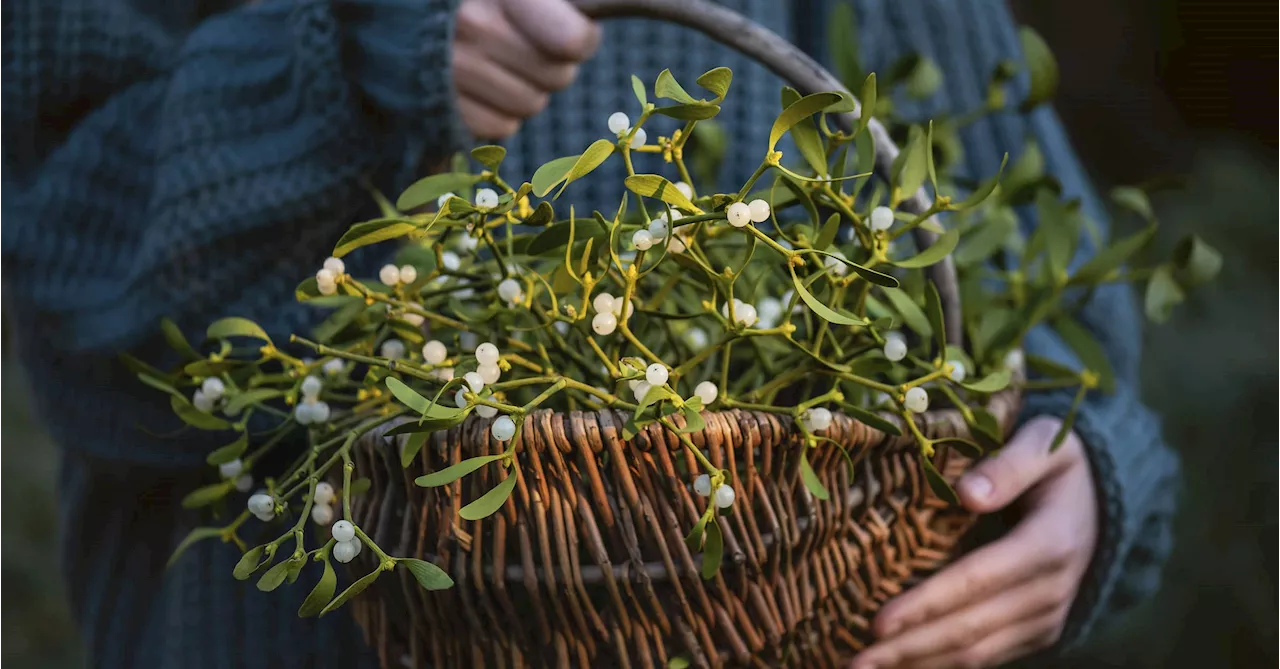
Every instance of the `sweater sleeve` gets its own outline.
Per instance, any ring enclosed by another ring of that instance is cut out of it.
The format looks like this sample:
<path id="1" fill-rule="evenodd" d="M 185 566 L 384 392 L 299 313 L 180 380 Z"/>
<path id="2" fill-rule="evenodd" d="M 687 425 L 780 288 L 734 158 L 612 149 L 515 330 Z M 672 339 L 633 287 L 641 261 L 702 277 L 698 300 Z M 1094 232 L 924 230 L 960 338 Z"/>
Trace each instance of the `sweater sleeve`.
<path id="1" fill-rule="evenodd" d="M 1158 585 L 1161 566 L 1170 549 L 1171 525 L 1179 472 L 1178 458 L 1162 441 L 1159 420 L 1140 400 L 1138 371 L 1141 353 L 1141 318 L 1130 287 L 1112 284 L 1098 290 L 1077 317 L 1100 341 L 1117 375 L 1115 394 L 1090 393 L 1079 412 L 1074 427 L 1086 445 L 1094 477 L 1101 521 L 1096 552 L 1072 610 L 1059 648 L 1074 646 L 1102 622 L 1151 594 Z M 1023 60 L 1015 24 L 1003 2 L 990 0 L 957 3 L 940 0 L 863 0 L 857 3 L 861 45 L 865 61 L 882 69 L 900 55 L 915 51 L 932 58 L 944 73 L 943 86 L 929 99 L 899 105 L 902 113 L 921 120 L 940 113 L 963 113 L 983 106 L 987 76 L 1000 60 Z M 1080 198 L 1084 213 L 1105 227 L 1106 215 L 1053 110 L 1043 107 L 1027 115 L 1006 110 L 981 119 L 962 130 L 964 168 L 973 178 L 993 175 L 1006 151 L 1014 162 L 1027 139 L 1035 141 L 1045 156 L 1045 169 L 1062 183 L 1064 198 Z M 1078 368 L 1082 366 L 1070 348 L 1048 326 L 1034 329 L 1024 343 L 1029 352 Z M 1074 391 L 1030 393 L 1024 406 L 1023 419 L 1039 415 L 1066 416 Z M 1028 89 L 1025 75 L 1011 90 L 1010 99 L 1020 100 Z M 1075 263 L 1081 263 L 1096 250 L 1085 238 Z M 1023 229 L 1036 225 L 1033 211 L 1021 211 Z"/>
<path id="2" fill-rule="evenodd" d="M 163 3 L 82 1 L 49 3 L 27 0 L 5 8 L 4 161 L 4 277 L 6 301 L 56 321 L 56 349 L 74 352 L 135 348 L 147 339 L 161 316 L 174 317 L 185 329 L 198 331 L 206 320 L 231 313 L 263 319 L 289 296 L 296 281 L 314 270 L 344 226 L 371 200 L 362 182 L 388 186 L 418 159 L 442 156 L 457 148 L 463 136 L 451 101 L 448 59 L 454 0 L 258 0 L 206 18 L 185 15 Z"/>

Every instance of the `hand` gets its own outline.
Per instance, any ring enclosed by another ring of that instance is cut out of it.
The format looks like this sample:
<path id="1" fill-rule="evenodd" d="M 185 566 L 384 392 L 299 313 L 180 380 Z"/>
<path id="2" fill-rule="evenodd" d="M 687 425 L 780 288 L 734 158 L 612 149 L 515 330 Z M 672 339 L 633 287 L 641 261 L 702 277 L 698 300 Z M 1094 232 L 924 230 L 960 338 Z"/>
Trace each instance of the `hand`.
<path id="1" fill-rule="evenodd" d="M 1092 476 L 1083 445 L 1077 436 L 1071 433 L 1057 451 L 1050 453 L 1050 443 L 1062 423 L 1054 418 L 1036 418 L 1019 431 L 999 453 L 983 461 L 961 479 L 957 487 L 963 504 L 972 511 L 988 514 L 1015 502 L 1021 515 L 1019 522 L 1004 538 L 971 553 L 885 605 L 874 621 L 873 630 L 881 639 L 855 658 L 851 669 L 990 667 L 1052 645 L 1060 637 L 1066 617 L 1093 553 L 1097 531 L 1097 506 Z"/>
<path id="2" fill-rule="evenodd" d="M 600 42 L 600 29 L 566 0 L 464 0 L 457 11 L 454 41 L 452 47 L 452 71 L 455 91 L 462 119 L 472 134 L 481 139 L 496 140 L 515 134 L 523 120 L 540 112 L 547 104 L 550 93 L 568 86 L 576 76 L 579 64 L 593 54 Z"/>

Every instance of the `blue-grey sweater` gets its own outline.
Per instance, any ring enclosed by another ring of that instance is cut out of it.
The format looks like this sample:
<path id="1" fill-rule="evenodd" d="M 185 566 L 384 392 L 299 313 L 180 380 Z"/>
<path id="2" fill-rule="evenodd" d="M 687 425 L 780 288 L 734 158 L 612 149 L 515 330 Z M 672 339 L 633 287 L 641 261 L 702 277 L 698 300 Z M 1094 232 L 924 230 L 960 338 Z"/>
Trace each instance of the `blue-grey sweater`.
<path id="1" fill-rule="evenodd" d="M 296 281 L 311 274 L 349 223 L 373 215 L 365 182 L 393 194 L 437 161 L 469 143 L 450 94 L 449 46 L 456 0 L 282 0 L 178 2 L 163 0 L 5 0 L 3 15 L 3 285 L 6 310 L 37 407 L 66 458 L 60 487 L 62 563 L 89 659 L 95 666 L 202 667 L 352 666 L 370 663 L 357 629 L 346 615 L 303 620 L 295 616 L 303 586 L 267 595 L 229 578 L 235 547 L 205 541 L 166 572 L 163 564 L 178 539 L 199 519 L 179 511 L 179 499 L 209 473 L 202 460 L 213 445 L 201 436 L 172 440 L 150 435 L 175 425 L 162 395 L 142 386 L 115 358 L 121 350 L 164 365 L 157 320 L 169 315 L 192 337 L 218 316 L 245 315 L 279 335 L 306 328 L 315 316 L 292 301 Z M 1103 342 L 1118 375 L 1118 393 L 1089 397 L 1076 424 L 1091 454 L 1102 518 L 1097 552 L 1072 614 L 1066 644 L 1154 589 L 1167 548 L 1179 462 L 1160 440 L 1159 423 L 1137 396 L 1140 324 L 1133 297 L 1123 286 L 1097 290 L 1082 319 Z M 776 108 L 780 82 L 759 66 L 686 30 L 640 19 L 607 22 L 603 46 L 575 83 L 510 141 L 505 174 L 526 175 L 549 158 L 575 153 L 602 134 L 609 113 L 634 106 L 627 80 L 633 72 L 649 80 L 667 66 L 683 81 L 723 64 L 737 75 L 722 119 L 733 139 L 725 179 L 743 182 L 742 166 L 754 166 Z M 868 69 L 883 68 L 907 51 L 930 55 L 946 74 L 942 89 L 907 111 L 921 118 L 943 110 L 964 112 L 982 105 L 986 77 L 998 60 L 1021 58 L 1015 24 L 997 0 L 858 0 L 859 50 Z M 975 176 L 993 174 L 1002 155 L 1035 138 L 1051 171 L 1096 221 L 1106 217 L 1051 108 L 1024 115 L 1009 109 L 964 129 L 964 170 Z M 726 0 L 733 6 L 821 55 L 825 0 Z M 616 203 L 619 174 L 608 170 L 572 191 L 584 202 Z M 1027 342 L 1032 352 L 1075 364 L 1071 351 L 1045 328 Z M 1043 393 L 1030 400 L 1027 414 L 1064 414 L 1069 397 Z M 379 259 L 367 253 L 354 268 L 369 271 Z"/>

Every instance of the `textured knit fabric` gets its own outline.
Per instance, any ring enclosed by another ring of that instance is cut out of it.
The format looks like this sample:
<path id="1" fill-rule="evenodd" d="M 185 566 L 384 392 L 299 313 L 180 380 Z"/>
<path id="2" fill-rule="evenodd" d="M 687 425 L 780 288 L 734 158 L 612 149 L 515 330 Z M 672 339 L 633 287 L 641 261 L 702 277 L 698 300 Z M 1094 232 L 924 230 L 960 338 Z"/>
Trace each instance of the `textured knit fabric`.
<path id="1" fill-rule="evenodd" d="M 309 327 L 317 314 L 292 302 L 293 287 L 316 268 L 348 224 L 375 215 L 365 183 L 392 194 L 468 141 L 451 102 L 448 46 L 455 0 L 261 0 L 243 5 L 136 0 L 6 0 L 4 7 L 3 281 L 6 307 L 36 404 L 66 454 L 61 484 L 63 564 L 89 657 L 95 666 L 216 667 L 362 666 L 371 661 L 351 620 L 340 613 L 315 622 L 294 615 L 307 588 L 295 585 L 267 596 L 229 578 L 236 549 L 213 541 L 199 544 L 166 572 L 163 565 L 177 540 L 200 519 L 178 510 L 180 496 L 209 476 L 202 458 L 216 443 L 207 433 L 167 440 L 153 435 L 178 427 L 162 396 L 142 386 L 114 357 L 122 350 L 161 366 L 173 363 L 157 333 L 157 319 L 169 315 L 193 339 L 218 316 L 239 315 L 256 320 L 277 338 Z M 1102 519 L 1098 551 L 1072 615 L 1066 642 L 1078 639 L 1098 621 L 1151 591 L 1167 546 L 1178 462 L 1160 442 L 1158 423 L 1136 396 L 1139 314 L 1126 288 L 1100 289 L 1081 318 L 1103 342 L 1118 373 L 1118 393 L 1090 397 L 1076 424 L 1093 462 Z M 577 81 L 513 139 L 504 172 L 519 178 L 550 158 L 574 153 L 603 134 L 609 112 L 635 109 L 627 81 L 633 72 L 650 81 L 665 66 L 685 81 L 719 64 L 735 70 L 733 89 L 721 119 L 733 140 L 722 178 L 740 183 L 753 168 L 776 109 L 780 81 L 723 47 L 651 21 L 621 20 L 606 23 L 604 45 Z M 992 0 L 861 0 L 855 3 L 863 62 L 882 69 L 905 51 L 922 51 L 941 65 L 946 83 L 935 97 L 905 109 L 915 117 L 979 107 L 986 75 L 999 60 L 1020 57 L 1014 26 L 1003 5 Z M 1086 213 L 1102 222 L 1103 213 L 1052 111 L 1001 113 L 964 129 L 964 168 L 974 176 L 994 173 L 1001 155 L 1034 137 L 1068 196 L 1082 198 Z M 728 4 L 806 45 L 821 49 L 827 0 L 730 0 Z M 569 190 L 569 201 L 603 210 L 617 205 L 620 168 L 614 166 Z M 1036 330 L 1028 344 L 1032 352 L 1074 363 L 1070 350 L 1048 330 Z M 1026 414 L 1065 414 L 1067 395 L 1046 393 L 1030 400 Z M 352 273 L 371 275 L 385 249 L 353 257 Z"/>

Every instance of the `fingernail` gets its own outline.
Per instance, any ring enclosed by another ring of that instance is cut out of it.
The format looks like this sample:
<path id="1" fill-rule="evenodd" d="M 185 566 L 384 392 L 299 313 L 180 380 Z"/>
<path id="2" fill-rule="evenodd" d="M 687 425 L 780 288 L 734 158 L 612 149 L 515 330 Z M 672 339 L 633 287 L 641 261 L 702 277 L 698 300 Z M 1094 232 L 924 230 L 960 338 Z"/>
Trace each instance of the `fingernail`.
<path id="1" fill-rule="evenodd" d="M 985 499 L 991 494 L 993 486 L 989 478 L 981 474 L 973 474 L 963 478 L 960 484 L 963 492 L 975 499 Z"/>

